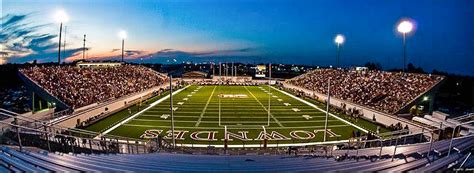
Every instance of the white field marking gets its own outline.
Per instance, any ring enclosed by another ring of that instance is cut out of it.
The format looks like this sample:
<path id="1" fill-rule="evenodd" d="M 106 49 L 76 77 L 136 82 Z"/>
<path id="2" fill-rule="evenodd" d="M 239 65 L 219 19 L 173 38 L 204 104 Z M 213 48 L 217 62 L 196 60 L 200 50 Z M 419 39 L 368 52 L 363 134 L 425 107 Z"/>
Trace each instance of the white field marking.
<path id="1" fill-rule="evenodd" d="M 306 104 L 322 112 L 326 113 L 326 111 L 307 101 L 297 97 L 293 95 L 282 90 L 277 89 L 273 87 L 272 88 L 274 89 L 297 100 Z M 329 112 L 328 114 L 333 117 L 358 129 L 366 133 L 368 132 L 368 131 L 356 125 L 333 114 Z"/>
<path id="2" fill-rule="evenodd" d="M 164 114 L 160 116 L 160 118 L 165 119 L 166 119 L 171 115 L 167 114 Z"/>
<path id="3" fill-rule="evenodd" d="M 273 127 L 266 130 L 290 129 L 322 129 L 325 127 L 323 126 L 298 126 L 296 127 Z M 168 129 L 170 128 L 169 124 L 168 126 L 147 125 L 136 124 L 132 124 L 126 123 L 128 124 L 123 124 L 123 126 L 139 127 L 156 128 Z M 185 127 L 175 126 L 175 129 L 180 129 L 184 130 L 189 129 L 202 129 L 217 130 L 221 130 L 224 128 L 220 127 L 195 127 L 187 126 Z M 238 126 L 232 125 L 234 126 L 229 126 L 226 128 L 231 129 L 239 129 L 237 130 L 244 129 L 262 129 L 262 125 L 251 126 L 253 127 L 245 126 Z M 344 125 L 328 125 L 328 128 L 350 127 L 352 126 L 346 124 Z"/>
<path id="4" fill-rule="evenodd" d="M 181 100 L 187 101 L 188 99 L 189 98 L 184 98 Z"/>
<path id="5" fill-rule="evenodd" d="M 194 92 L 191 92 L 191 94 L 195 94 L 197 92 L 192 91 Z"/>
<path id="6" fill-rule="evenodd" d="M 213 89 L 213 90 L 210 95 L 205 106 L 202 111 L 198 120 L 195 125 L 195 127 L 199 126 L 199 125 L 201 122 L 201 120 L 206 111 L 207 108 L 209 104 L 211 99 L 212 99 L 213 95 L 214 92 L 217 86 L 216 85 Z"/>
<path id="7" fill-rule="evenodd" d="M 191 97 L 193 95 L 187 95 L 187 97 Z"/>
<path id="8" fill-rule="evenodd" d="M 250 118 L 248 119 L 255 118 L 264 118 L 263 114 L 260 116 L 256 116 L 258 117 L 252 116 L 244 116 L 238 117 L 226 116 L 221 118 L 234 118 L 238 119 L 239 118 L 243 119 Z M 294 116 L 277 116 L 277 118 L 291 119 L 295 119 L 298 117 L 296 116 L 292 115 Z M 315 115 L 311 116 L 311 117 L 316 118 L 323 118 L 326 116 L 313 116 Z M 286 121 L 283 121 L 279 120 L 284 123 Z M 266 115 L 265 118 L 267 118 Z M 209 117 L 212 118 L 214 117 Z M 206 118 L 208 118 L 207 116 Z"/>
<path id="9" fill-rule="evenodd" d="M 186 118 L 198 118 L 199 116 L 200 115 L 174 115 L 175 118 L 181 117 Z M 140 115 L 140 116 L 136 118 L 138 119 L 140 117 L 161 117 L 161 115 L 152 115 L 142 114 L 144 115 Z M 181 112 L 179 113 L 181 114 Z"/>
<path id="10" fill-rule="evenodd" d="M 271 96 L 274 98 L 278 98 L 279 97 L 275 95 Z"/>
<path id="11" fill-rule="evenodd" d="M 301 116 L 307 120 L 311 119 L 314 118 L 309 115 L 303 115 Z M 328 119 L 328 121 L 329 121 L 329 120 Z"/>
<path id="12" fill-rule="evenodd" d="M 229 123 L 236 124 L 240 123 L 241 124 L 265 124 L 267 123 L 266 119 L 265 121 L 225 121 L 225 123 Z M 324 120 L 311 120 L 302 121 L 299 120 L 295 121 L 283 121 L 283 123 L 323 123 L 326 121 Z M 137 118 L 130 121 L 134 122 L 133 121 L 152 122 L 169 122 L 169 120 L 148 119 L 143 119 Z M 176 123 L 192 123 L 197 122 L 194 120 L 175 120 Z M 201 123 L 218 124 L 219 121 L 201 121 Z M 334 120 L 328 120 L 328 122 L 339 122 L 339 120 L 338 120 L 332 119 Z"/>
<path id="13" fill-rule="evenodd" d="M 224 115 L 226 114 L 222 114 L 221 118 L 230 119 L 250 119 L 267 118 L 267 114 L 259 114 L 262 116 L 242 116 L 238 117 L 234 115 L 236 114 L 232 114 L 229 116 Z M 199 115 L 183 115 L 181 111 L 180 114 L 181 115 L 174 115 L 175 118 L 181 118 L 179 117 L 186 118 L 199 118 Z M 207 113 L 205 119 L 216 119 L 218 118 L 218 114 L 211 114 Z M 138 117 L 160 117 L 163 115 L 151 115 L 143 114 Z M 290 119 L 290 118 L 294 120 L 295 116 L 277 116 L 277 118 Z M 317 118 L 323 118 L 326 116 L 318 116 L 314 115 L 310 117 Z M 199 113 L 194 113 L 197 114 Z M 286 121 L 281 121 L 284 122 Z"/>
<path id="14" fill-rule="evenodd" d="M 268 115 L 268 113 L 262 111 L 262 112 L 257 112 L 248 111 L 244 112 L 234 112 L 231 114 L 240 114 L 244 115 L 247 114 L 256 115 L 260 114 L 264 115 Z M 179 113 L 182 114 L 199 114 L 202 112 L 190 111 L 185 111 L 183 107 Z M 167 110 L 157 111 L 149 111 L 148 110 L 147 115 L 153 115 L 157 113 L 158 114 L 165 112 L 169 112 L 169 109 L 165 109 Z M 207 114 L 218 114 L 217 109 L 209 109 L 208 107 L 207 112 L 208 110 Z M 281 112 L 280 112 L 275 115 L 286 114 L 293 114 L 295 113 Z M 248 110 L 259 110 L 261 111 L 261 109 L 245 109 Z M 299 112 L 302 113 L 313 113 L 311 112 L 306 111 L 304 112 Z M 220 109 L 223 110 L 236 110 L 234 109 Z M 213 112 L 209 112 L 210 110 L 214 110 Z M 221 114 L 225 114 L 228 112 L 224 112 Z"/>
<path id="15" fill-rule="evenodd" d="M 173 107 L 173 111 L 177 111 L 179 107 Z"/>
<path id="16" fill-rule="evenodd" d="M 248 86 L 244 86 L 244 87 L 253 97 L 262 107 L 264 110 L 268 112 L 268 110 L 266 108 L 256 97 L 247 87 Z M 273 116 L 270 112 L 270 115 L 275 122 L 276 123 L 281 127 L 285 127 Z"/>
<path id="17" fill-rule="evenodd" d="M 285 106 L 290 106 L 292 104 L 288 103 L 284 103 Z"/>
<path id="18" fill-rule="evenodd" d="M 176 104 L 181 105 L 185 104 L 183 103 L 185 102 L 179 102 Z"/>
<path id="19" fill-rule="evenodd" d="M 301 110 L 297 108 L 293 108 L 291 109 L 295 112 L 299 112 Z"/>
<path id="20" fill-rule="evenodd" d="M 338 141 L 334 141 L 318 142 L 298 143 L 294 143 L 274 144 L 267 144 L 267 147 L 294 147 L 298 146 L 299 147 L 303 146 L 316 145 L 322 145 L 346 143 L 350 141 L 348 140 L 340 140 Z M 207 144 L 181 144 L 178 146 L 183 147 L 191 147 L 206 148 L 210 146 Z M 262 147 L 262 145 L 260 144 L 246 144 L 245 147 L 254 147 L 252 148 Z M 227 145 L 228 148 L 242 148 L 242 145 Z M 226 146 L 222 145 L 212 145 L 214 147 L 219 148 L 223 148 Z"/>
<path id="21" fill-rule="evenodd" d="M 101 136 L 110 132 L 122 125 L 138 116 L 139 115 L 145 112 L 149 109 L 155 106 L 165 100 L 169 98 L 170 96 L 171 95 L 166 95 L 168 96 L 163 97 L 160 99 L 154 102 L 148 106 L 148 107 L 133 115 L 121 122 L 113 126 L 102 133 L 100 134 L 96 137 L 94 138 L 100 138 Z M 173 92 L 172 95 L 174 95 L 189 87 L 191 85 L 189 85 L 185 87 L 180 89 Z"/>
<path id="22" fill-rule="evenodd" d="M 278 99 L 279 103 L 280 102 L 284 101 L 282 99 Z"/>

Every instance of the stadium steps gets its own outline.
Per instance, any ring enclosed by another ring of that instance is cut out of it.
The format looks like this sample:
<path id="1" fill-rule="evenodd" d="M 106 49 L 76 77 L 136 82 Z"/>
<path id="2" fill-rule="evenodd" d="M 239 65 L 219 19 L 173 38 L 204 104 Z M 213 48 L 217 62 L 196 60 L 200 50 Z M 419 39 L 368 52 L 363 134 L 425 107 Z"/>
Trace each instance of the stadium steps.
<path id="1" fill-rule="evenodd" d="M 17 158 L 31 165 L 36 165 L 36 166 L 44 169 L 49 171 L 60 172 L 80 172 L 77 170 L 75 170 L 64 167 L 37 159 L 27 155 L 27 154 L 20 152 L 17 151 L 6 147 L 2 147 L 2 151 L 11 155 L 12 157 Z"/>
<path id="2" fill-rule="evenodd" d="M 409 154 L 417 153 L 423 156 L 428 155 L 430 143 L 428 142 L 426 143 L 417 144 L 399 145 L 397 149 L 396 155 L 402 154 L 406 156 L 411 155 Z M 359 156 L 373 157 L 377 157 L 380 153 L 380 147 L 374 147 L 376 148 L 359 149 L 358 157 Z M 432 148 L 434 150 L 436 150 L 442 154 L 446 154 L 449 146 L 449 140 L 443 140 L 445 141 L 434 142 Z M 348 153 L 348 157 L 356 157 L 356 150 L 335 150 L 332 155 L 338 156 L 342 156 Z M 456 146 L 466 142 L 464 141 L 474 141 L 474 136 L 469 136 L 467 137 L 453 140 L 453 146 Z M 387 146 L 382 148 L 382 155 L 387 155 L 391 156 L 393 153 L 394 146 Z"/>
<path id="3" fill-rule="evenodd" d="M 46 170 L 43 170 L 30 164 L 24 162 L 16 158 L 12 157 L 7 154 L 3 152 L 1 152 L 0 155 L 0 162 L 5 162 L 2 164 L 5 164 L 7 168 L 14 172 L 22 172 L 20 171 L 29 172 L 46 172 Z"/>
<path id="4" fill-rule="evenodd" d="M 18 172 L 48 172 L 52 171 L 59 172 L 76 172 L 80 171 L 91 172 L 95 171 L 108 172 L 121 172 L 125 171 L 138 172 L 167 171 L 181 171 L 185 172 L 202 171 L 211 171 L 224 172 L 235 171 L 239 172 L 264 171 L 272 172 L 276 171 L 280 172 L 293 171 L 339 171 L 343 172 L 356 171 L 380 171 L 384 172 L 411 171 L 420 172 L 446 169 L 448 165 L 462 159 L 463 154 L 454 150 L 449 157 L 445 157 L 449 145 L 449 141 L 434 142 L 433 148 L 438 150 L 441 155 L 434 157 L 439 159 L 430 162 L 429 158 L 410 157 L 410 153 L 421 153 L 426 156 L 429 149 L 429 143 L 405 145 L 400 147 L 399 153 L 403 153 L 405 157 L 397 157 L 392 161 L 391 156 L 393 149 L 386 147 L 389 150 L 385 159 L 380 158 L 376 159 L 354 159 L 354 157 L 346 157 L 345 154 L 349 151 L 339 150 L 338 153 L 345 156 L 328 157 L 303 155 L 298 156 L 276 155 L 247 155 L 235 156 L 213 155 L 199 155 L 164 153 L 138 154 L 72 154 L 40 152 L 18 151 L 5 147 L 1 147 L 0 158 L 0 164 L 5 166 L 0 166 L 0 171 L 5 172 L 11 171 Z M 474 141 L 471 136 L 454 140 L 453 145 L 461 151 L 465 151 L 474 145 Z M 359 154 L 378 155 L 380 151 L 379 148 L 361 150 Z"/>
<path id="5" fill-rule="evenodd" d="M 447 165 L 448 165 L 457 161 L 458 160 L 462 160 L 468 155 L 464 155 L 455 153 L 449 156 L 450 157 L 441 158 L 429 164 L 431 165 L 428 166 L 419 168 L 419 169 L 414 170 L 414 172 L 431 172 L 440 171 L 444 171 L 447 169 Z"/>

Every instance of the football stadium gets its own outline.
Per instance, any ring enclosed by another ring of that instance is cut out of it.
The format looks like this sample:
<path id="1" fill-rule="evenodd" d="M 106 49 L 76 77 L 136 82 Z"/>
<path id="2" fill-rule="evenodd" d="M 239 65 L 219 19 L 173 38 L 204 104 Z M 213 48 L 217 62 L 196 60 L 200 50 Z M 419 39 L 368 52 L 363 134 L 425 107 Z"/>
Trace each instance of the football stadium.
<path id="1" fill-rule="evenodd" d="M 401 18 L 396 24 L 396 31 L 403 41 L 403 67 L 383 68 L 377 63 L 360 64 L 366 60 L 357 56 L 361 46 L 347 43 L 343 34 L 335 34 L 333 46 L 337 48 L 336 58 L 325 59 L 325 50 L 307 57 L 318 62 L 297 64 L 282 62 L 304 56 L 285 57 L 255 54 L 246 55 L 254 48 L 227 49 L 229 45 L 238 45 L 242 42 L 214 47 L 212 51 L 199 51 L 205 44 L 195 43 L 192 29 L 185 30 L 188 34 L 181 35 L 184 29 L 176 29 L 173 22 L 184 22 L 191 16 L 170 19 L 165 14 L 166 22 L 155 22 L 176 30 L 169 33 L 174 39 L 164 38 L 164 43 L 156 44 L 150 36 L 140 37 L 147 23 L 140 23 L 139 29 L 129 26 L 144 43 L 163 46 L 192 45 L 192 52 L 165 48 L 152 53 L 144 47 L 134 50 L 124 47 L 128 44 L 127 31 L 119 31 L 121 49 L 98 41 L 88 41 L 85 34 L 77 35 L 77 29 L 84 29 L 79 17 L 88 14 L 76 14 L 78 18 L 67 25 L 68 14 L 61 10 L 56 13 L 59 29 L 58 35 L 35 35 L 36 29 L 50 25 L 28 27 L 23 33 L 17 29 L 31 25 L 25 19 L 34 15 L 7 15 L 2 17 L 2 53 L 5 57 L 0 58 L 0 70 L 6 77 L 0 81 L 0 104 L 0 172 L 353 172 L 445 172 L 472 171 L 474 167 L 474 116 L 472 104 L 472 77 L 437 71 L 425 72 L 421 67 L 417 68 L 407 60 L 407 38 L 416 36 L 414 30 L 425 25 L 409 18 Z M 137 2 L 130 4 L 118 3 L 112 8 L 131 6 L 156 16 L 158 5 L 178 5 L 177 10 L 187 9 L 193 2 L 174 4 L 173 2 Z M 259 9 L 251 13 L 257 22 L 246 27 L 262 26 L 256 15 L 265 18 L 275 13 Z M 225 24 L 211 9 L 202 14 L 218 23 Z M 354 59 L 347 58 L 341 63 L 342 46 L 349 47 L 347 52 L 354 54 Z M 92 3 L 91 9 L 109 9 L 112 3 L 104 1 L 106 5 Z M 71 1 L 77 10 L 87 12 L 86 3 Z M 287 42 L 261 42 L 267 45 L 290 47 Z M 4 6 L 22 9 L 27 3 L 8 3 Z M 250 13 L 235 5 L 243 19 Z M 29 56 L 36 59 L 22 63 L 16 60 Z M 426 49 L 412 47 L 417 57 Z M 286 8 L 288 4 L 281 7 L 283 14 L 294 14 Z M 222 32 L 231 35 L 235 30 L 223 27 Z M 132 9 L 130 14 L 146 19 L 148 14 L 135 14 Z M 111 17 L 103 12 L 90 11 L 98 16 Z M 382 56 L 374 52 L 369 51 L 362 56 Z M 262 27 L 261 33 L 270 33 L 274 30 Z M 384 46 L 392 50 L 389 36 Z M 66 37 L 66 26 L 70 28 L 72 36 Z M 104 25 L 92 19 L 91 25 Z M 49 1 L 49 5 L 68 5 Z M 356 29 L 347 31 L 349 38 L 351 32 L 360 32 Z M 66 49 L 66 44 L 80 47 Z M 220 40 L 214 32 L 210 38 Z M 143 44 L 131 41 L 132 46 Z M 390 57 L 393 52 L 387 51 L 386 57 Z M 427 36 L 422 30 L 419 37 Z M 103 46 L 114 49 L 104 51 Z M 321 2 L 304 2 L 313 5 Z M 53 38 L 59 43 L 47 41 Z M 344 6 L 342 2 L 331 2 Z M 292 34 L 300 30 L 289 30 Z M 249 5 L 247 1 L 239 5 Z M 388 6 L 381 3 L 377 7 Z M 114 10 L 104 10 L 116 14 Z M 86 48 L 86 43 L 94 45 Z M 210 1 L 208 5 L 217 3 Z M 307 34 L 305 30 L 299 34 Z"/>

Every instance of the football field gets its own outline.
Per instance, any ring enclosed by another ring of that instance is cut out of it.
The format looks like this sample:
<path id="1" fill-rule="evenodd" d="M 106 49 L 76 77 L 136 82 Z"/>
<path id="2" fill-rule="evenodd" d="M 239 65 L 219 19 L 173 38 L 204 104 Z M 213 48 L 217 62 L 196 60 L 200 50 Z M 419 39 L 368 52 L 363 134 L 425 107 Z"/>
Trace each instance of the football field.
<path id="1" fill-rule="evenodd" d="M 322 142 L 326 115 L 324 110 L 317 108 L 313 105 L 290 94 L 272 87 L 264 85 L 258 86 L 203 86 L 191 85 L 174 92 L 173 98 L 174 122 L 174 135 L 176 139 L 176 143 L 196 146 L 203 145 L 222 145 L 227 133 L 228 145 L 260 145 L 264 139 L 268 139 L 268 144 L 297 144 Z M 169 97 L 164 97 L 120 123 L 104 132 L 108 134 L 138 138 L 153 139 L 160 135 L 169 140 L 173 134 L 171 130 L 172 122 Z M 346 140 L 350 138 L 353 132 L 363 130 L 348 122 L 330 115 L 328 119 L 328 126 L 327 141 Z"/>

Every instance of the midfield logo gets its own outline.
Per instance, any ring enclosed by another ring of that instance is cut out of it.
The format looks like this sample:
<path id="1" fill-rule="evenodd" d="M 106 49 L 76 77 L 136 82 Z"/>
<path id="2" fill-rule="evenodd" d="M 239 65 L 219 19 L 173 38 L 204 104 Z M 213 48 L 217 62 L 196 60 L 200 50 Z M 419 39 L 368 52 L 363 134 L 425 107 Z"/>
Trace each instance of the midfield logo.
<path id="1" fill-rule="evenodd" d="M 323 129 L 312 130 L 314 131 L 298 130 L 292 131 L 285 135 L 280 133 L 276 131 L 271 131 L 270 133 L 262 131 L 254 138 L 249 137 L 249 131 L 243 131 L 233 132 L 227 131 L 227 137 L 228 141 L 238 140 L 243 141 L 261 141 L 265 139 L 272 140 L 293 140 L 291 139 L 307 140 L 314 139 L 318 133 L 318 135 L 323 135 L 324 131 Z M 218 131 L 196 131 L 191 133 L 185 130 L 175 130 L 174 133 L 170 130 L 163 133 L 165 131 L 158 129 L 148 129 L 139 137 L 145 139 L 151 139 L 158 138 L 159 135 L 163 135 L 163 139 L 172 139 L 174 134 L 175 140 L 185 140 L 187 135 L 192 139 L 198 141 L 218 141 L 217 137 Z M 327 129 L 327 134 L 331 137 L 341 137 L 330 129 Z M 225 138 L 222 138 L 221 141 L 224 141 Z"/>

